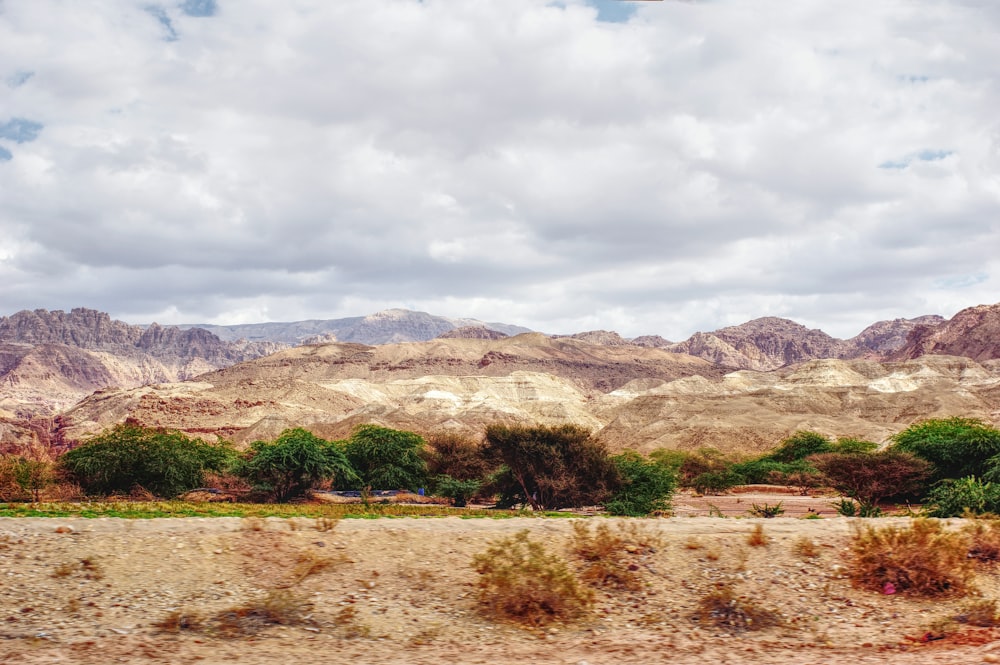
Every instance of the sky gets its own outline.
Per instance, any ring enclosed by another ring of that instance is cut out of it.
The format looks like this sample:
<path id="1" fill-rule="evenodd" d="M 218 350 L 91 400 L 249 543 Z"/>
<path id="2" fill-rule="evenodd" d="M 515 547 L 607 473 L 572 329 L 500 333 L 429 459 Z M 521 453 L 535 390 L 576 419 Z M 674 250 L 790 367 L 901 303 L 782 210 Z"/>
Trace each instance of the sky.
<path id="1" fill-rule="evenodd" d="M 955 312 L 971 305 L 1000 302 L 1000 6 L 996 0 L 676 0 L 633 2 L 610 0 L 230 0 L 0 0 L 0 315 L 27 309 L 95 308 L 132 323 L 244 323 L 358 316 L 393 307 L 517 324 L 553 334 L 606 328 L 628 337 L 655 333 L 672 340 L 765 316 L 783 317 L 848 338 L 876 320 Z"/>

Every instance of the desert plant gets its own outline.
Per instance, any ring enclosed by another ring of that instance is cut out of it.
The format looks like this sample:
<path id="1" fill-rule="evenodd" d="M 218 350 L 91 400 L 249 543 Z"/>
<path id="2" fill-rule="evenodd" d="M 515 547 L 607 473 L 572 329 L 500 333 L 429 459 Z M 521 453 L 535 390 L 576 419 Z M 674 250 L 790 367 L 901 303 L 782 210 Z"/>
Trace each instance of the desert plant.
<path id="1" fill-rule="evenodd" d="M 962 594 L 968 590 L 974 575 L 972 560 L 968 557 L 969 541 L 965 534 L 945 530 L 938 520 L 916 519 L 908 529 L 889 526 L 878 529 L 870 526 L 856 527 L 850 547 L 848 574 L 856 586 L 883 592 L 889 587 L 895 592 L 926 596 Z"/>
<path id="2" fill-rule="evenodd" d="M 645 459 L 636 452 L 627 451 L 612 458 L 621 478 L 621 484 L 604 506 L 611 515 L 632 516 L 637 517 L 670 510 L 670 498 L 676 486 L 676 474 L 672 469 L 664 465 Z"/>
<path id="3" fill-rule="evenodd" d="M 424 439 L 416 433 L 369 424 L 356 427 L 345 444 L 345 452 L 348 460 L 357 473 L 356 489 L 369 485 L 372 489 L 406 489 L 415 492 L 427 481 L 427 464 L 421 455 L 425 445 Z"/>
<path id="4" fill-rule="evenodd" d="M 979 519 L 973 521 L 962 529 L 969 538 L 968 557 L 982 563 L 995 563 L 1000 561 L 1000 523 L 995 519 L 985 520 Z"/>
<path id="5" fill-rule="evenodd" d="M 169 613 L 162 619 L 151 624 L 161 632 L 172 633 L 179 633 L 182 631 L 193 631 L 197 632 L 203 630 L 205 626 L 203 617 L 199 613 L 187 610 L 177 609 Z"/>
<path id="6" fill-rule="evenodd" d="M 813 540 L 806 536 L 801 536 L 793 543 L 793 552 L 802 559 L 814 558 L 819 556 L 819 552 L 818 548 Z"/>
<path id="7" fill-rule="evenodd" d="M 698 607 L 692 618 L 704 625 L 710 625 L 734 633 L 759 630 L 780 625 L 782 621 L 780 613 L 775 610 L 761 607 L 744 597 L 737 597 L 730 585 L 723 585 L 713 589 L 699 600 Z"/>
<path id="8" fill-rule="evenodd" d="M 283 625 L 288 626 L 305 624 L 309 622 L 306 605 L 294 595 L 286 590 L 268 592 L 265 596 L 221 611 L 207 621 L 213 632 L 225 637 L 232 638 L 256 634 L 263 628 L 274 625 Z"/>
<path id="9" fill-rule="evenodd" d="M 303 495 L 319 482 L 331 480 L 341 484 L 348 484 L 357 481 L 357 475 L 341 449 L 335 444 L 320 438 L 302 428 L 287 429 L 273 442 L 255 441 L 234 467 L 237 474 L 247 479 L 258 491 L 267 492 L 274 500 L 283 501 Z"/>
<path id="10" fill-rule="evenodd" d="M 990 628 L 1000 626 L 1000 611 L 998 609 L 996 600 L 983 598 L 971 602 L 965 605 L 957 615 L 952 618 L 957 622 L 974 626 Z"/>
<path id="11" fill-rule="evenodd" d="M 785 512 L 782 506 L 783 502 L 779 502 L 773 505 L 766 503 L 759 505 L 753 502 L 751 509 L 748 511 L 750 515 L 757 517 L 772 518 L 779 516 Z"/>
<path id="12" fill-rule="evenodd" d="M 232 448 L 222 443 L 213 445 L 187 436 L 178 431 L 159 428 L 148 428 L 128 421 L 89 439 L 81 445 L 63 454 L 59 459 L 59 466 L 82 485 L 86 491 L 100 494 L 127 493 L 138 486 L 159 496 L 174 497 L 185 491 L 202 486 L 205 472 L 223 470 L 233 458 Z"/>
<path id="13" fill-rule="evenodd" d="M 929 517 L 957 517 L 968 513 L 978 515 L 991 513 L 1000 515 L 1000 483 L 986 482 L 973 476 L 969 476 L 962 478 L 941 480 L 933 486 L 924 499 L 924 509 Z"/>
<path id="14" fill-rule="evenodd" d="M 768 454 L 765 458 L 776 462 L 789 463 L 804 459 L 815 454 L 828 452 L 831 448 L 831 443 L 829 439 L 821 434 L 811 431 L 798 431 L 782 441 L 778 448 Z"/>
<path id="15" fill-rule="evenodd" d="M 426 437 L 427 444 L 424 453 L 427 463 L 427 472 L 430 477 L 447 476 L 461 481 L 482 480 L 496 469 L 484 456 L 482 446 L 478 443 L 460 434 L 450 433 L 436 433 Z"/>
<path id="16" fill-rule="evenodd" d="M 701 494 L 717 494 L 725 491 L 733 487 L 744 483 L 744 478 L 730 468 L 718 471 L 711 471 L 703 473 L 698 476 L 690 482 L 696 491 Z"/>
<path id="17" fill-rule="evenodd" d="M 747 538 L 747 544 L 753 547 L 758 547 L 767 546 L 770 541 L 769 537 L 765 535 L 763 526 L 760 524 L 756 524 L 750 533 Z"/>
<path id="18" fill-rule="evenodd" d="M 492 481 L 500 497 L 499 506 L 531 505 L 534 510 L 555 509 L 602 503 L 621 486 L 620 476 L 604 445 L 592 438 L 586 429 L 572 425 L 552 426 L 531 426 L 494 424 L 487 427 L 484 454 L 495 464 L 502 465 Z"/>
<path id="19" fill-rule="evenodd" d="M 930 464 L 912 454 L 898 450 L 888 450 L 877 453 L 826 453 L 812 456 L 808 459 L 820 470 L 834 488 L 859 502 L 862 507 L 874 507 L 883 498 L 917 492 L 924 486 L 924 482 L 931 472 Z"/>
<path id="20" fill-rule="evenodd" d="M 451 499 L 455 507 L 465 507 L 469 499 L 477 493 L 482 485 L 481 481 L 475 480 L 460 480 L 447 476 L 440 476 L 435 480 L 436 490 L 436 494 Z"/>
<path id="21" fill-rule="evenodd" d="M 934 470 L 931 481 L 972 476 L 991 480 L 1000 480 L 1000 477 L 994 477 L 1000 467 L 1000 430 L 976 419 L 953 417 L 955 418 L 925 420 L 912 425 L 893 437 L 893 448 L 913 454 L 933 464 Z"/>
<path id="22" fill-rule="evenodd" d="M 537 627 L 555 621 L 571 620 L 583 614 L 592 601 L 592 593 L 581 585 L 564 560 L 547 552 L 542 544 L 531 540 L 526 529 L 511 537 L 499 540 L 473 558 L 473 567 L 479 575 L 478 596 L 481 608 L 486 615 Z"/>
<path id="23" fill-rule="evenodd" d="M 641 579 L 638 573 L 640 567 L 632 560 L 635 556 L 655 550 L 658 543 L 656 538 L 642 530 L 634 524 L 627 526 L 619 524 L 617 530 L 613 530 L 607 523 L 600 523 L 592 529 L 585 522 L 573 522 L 572 554 L 581 562 L 580 579 L 592 586 L 637 591 L 641 586 Z"/>

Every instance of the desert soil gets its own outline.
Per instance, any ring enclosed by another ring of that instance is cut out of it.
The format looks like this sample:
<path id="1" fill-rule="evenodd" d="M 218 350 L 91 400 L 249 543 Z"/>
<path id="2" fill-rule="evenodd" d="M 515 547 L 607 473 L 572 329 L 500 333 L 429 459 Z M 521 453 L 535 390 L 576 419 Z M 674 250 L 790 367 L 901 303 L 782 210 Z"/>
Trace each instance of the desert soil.
<path id="1" fill-rule="evenodd" d="M 843 575 L 844 553 L 857 520 L 837 517 L 820 519 L 683 517 L 630 521 L 661 542 L 656 549 L 627 555 L 643 581 L 640 591 L 599 591 L 592 612 L 578 621 L 533 631 L 487 618 L 479 612 L 472 558 L 492 542 L 525 529 L 550 550 L 568 558 L 573 518 L 464 519 L 456 518 L 353 520 L 325 523 L 304 519 L 241 520 L 236 518 L 131 520 L 0 518 L 0 663 L 345 663 L 517 663 L 582 665 L 670 663 L 1000 663 L 1000 630 L 957 626 L 945 639 L 923 640 L 942 620 L 957 614 L 974 598 L 923 600 L 856 589 Z M 176 612 L 208 622 L 208 617 L 259 601 L 269 593 L 303 612 L 298 625 L 259 626 L 238 637 L 225 637 L 216 629 L 170 631 L 156 625 Z M 691 619 L 700 599 L 720 584 L 728 584 L 748 601 L 781 613 L 781 626 L 736 634 Z M 988 598 L 998 598 L 997 574 L 985 569 L 978 574 L 978 591 Z M 803 557 L 794 546 L 803 537 L 817 544 L 817 557 Z M 751 547 L 747 535 L 760 523 L 769 543 Z M 588 525 L 609 524 L 615 529 L 629 521 L 591 518 Z M 873 521 L 878 526 L 907 523 L 904 517 Z"/>

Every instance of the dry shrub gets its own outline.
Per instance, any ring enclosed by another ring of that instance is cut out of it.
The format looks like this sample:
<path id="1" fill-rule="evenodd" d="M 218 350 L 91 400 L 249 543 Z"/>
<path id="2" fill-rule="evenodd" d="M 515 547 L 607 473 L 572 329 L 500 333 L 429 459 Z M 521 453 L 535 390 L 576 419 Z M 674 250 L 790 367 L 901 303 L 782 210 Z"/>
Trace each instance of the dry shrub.
<path id="1" fill-rule="evenodd" d="M 79 573 L 84 579 L 97 581 L 103 579 L 104 575 L 103 569 L 97 561 L 92 557 L 85 557 L 75 562 L 59 564 L 52 572 L 52 577 L 59 578 L 67 577 Z"/>
<path id="2" fill-rule="evenodd" d="M 819 550 L 815 542 L 810 538 L 806 536 L 799 536 L 793 545 L 793 552 L 801 558 L 814 558 L 819 556 Z"/>
<path id="3" fill-rule="evenodd" d="M 282 625 L 289 626 L 310 623 L 304 605 L 293 595 L 286 591 L 272 591 L 263 597 L 223 611 L 211 618 L 209 622 L 212 630 L 224 637 L 238 637 L 256 634 L 266 627 L 274 625 Z"/>
<path id="4" fill-rule="evenodd" d="M 776 610 L 764 608 L 750 601 L 745 596 L 736 597 L 731 586 L 723 585 L 714 589 L 700 599 L 697 610 L 692 617 L 703 625 L 711 625 L 735 633 L 757 630 L 780 625 L 782 623 L 780 614 Z"/>
<path id="5" fill-rule="evenodd" d="M 580 584 L 563 559 L 547 552 L 542 544 L 530 540 L 526 529 L 511 537 L 496 541 L 485 551 L 474 556 L 473 565 L 480 577 L 478 582 L 480 607 L 488 615 L 532 626 L 541 626 L 554 621 L 570 620 L 582 615 L 592 601 L 592 593 Z"/>
<path id="6" fill-rule="evenodd" d="M 658 543 L 655 537 L 645 532 L 633 523 L 619 525 L 617 531 L 613 531 L 606 523 L 598 524 L 592 531 L 586 523 L 577 521 L 572 524 L 574 533 L 571 548 L 573 554 L 582 562 L 581 579 L 591 586 L 615 588 L 636 591 L 642 586 L 639 574 L 639 566 L 632 560 L 635 556 L 655 551 Z"/>
<path id="7" fill-rule="evenodd" d="M 759 524 L 756 524 L 752 532 L 748 535 L 747 542 L 749 546 L 758 547 L 767 546 L 770 540 L 764 533 L 763 525 Z"/>
<path id="8" fill-rule="evenodd" d="M 881 591 L 889 584 L 898 592 L 926 596 L 962 594 L 968 591 L 974 576 L 973 562 L 968 556 L 968 538 L 966 534 L 946 531 L 939 521 L 927 519 L 917 519 L 906 529 L 890 526 L 879 529 L 869 526 L 856 528 L 848 555 L 850 560 L 848 574 L 856 586 Z"/>
<path id="9" fill-rule="evenodd" d="M 685 549 L 692 550 L 697 550 L 703 547 L 702 543 L 696 538 L 690 537 L 685 541 L 684 545 Z"/>
<path id="10" fill-rule="evenodd" d="M 289 580 L 276 585 L 275 588 L 284 589 L 294 586 L 300 583 L 310 576 L 332 567 L 336 564 L 346 561 L 346 557 L 341 556 L 337 558 L 329 557 L 320 557 L 311 552 L 306 551 L 298 554 L 296 558 L 295 564 L 291 571 Z"/>
<path id="11" fill-rule="evenodd" d="M 241 528 L 245 531 L 257 531 L 257 532 L 265 530 L 266 524 L 263 518 L 257 517 L 246 517 L 241 520 Z"/>
<path id="12" fill-rule="evenodd" d="M 198 613 L 182 610 L 175 610 L 159 621 L 151 623 L 162 632 L 173 633 L 178 633 L 184 631 L 199 631 L 203 630 L 205 626 L 203 618 Z"/>
<path id="13" fill-rule="evenodd" d="M 973 626 L 990 628 L 1000 626 L 1000 611 L 997 606 L 997 601 L 994 599 L 981 599 L 972 602 L 966 605 L 959 614 L 953 617 L 956 622 Z"/>
<path id="14" fill-rule="evenodd" d="M 318 517 L 315 521 L 314 528 L 320 532 L 328 532 L 332 530 L 336 527 L 339 520 L 335 518 L 323 517 Z"/>
<path id="15" fill-rule="evenodd" d="M 969 557 L 979 562 L 990 563 L 1000 560 L 1000 524 L 995 520 L 977 520 L 962 529 L 970 538 L 968 553 Z"/>

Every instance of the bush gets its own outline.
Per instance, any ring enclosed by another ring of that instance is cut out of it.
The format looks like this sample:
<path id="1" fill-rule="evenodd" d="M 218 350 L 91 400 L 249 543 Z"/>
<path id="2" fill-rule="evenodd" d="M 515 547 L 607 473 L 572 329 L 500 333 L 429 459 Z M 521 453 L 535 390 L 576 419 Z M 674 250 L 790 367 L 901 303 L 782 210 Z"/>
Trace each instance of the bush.
<path id="1" fill-rule="evenodd" d="M 835 489 L 856 500 L 864 507 L 873 507 L 883 498 L 914 493 L 923 488 L 924 482 L 932 471 L 929 463 L 911 454 L 897 450 L 888 450 L 880 453 L 828 453 L 811 456 L 808 460 L 821 471 Z"/>
<path id="2" fill-rule="evenodd" d="M 715 448 L 702 448 L 693 453 L 686 454 L 681 463 L 678 470 L 680 484 L 685 487 L 695 487 L 695 480 L 706 473 L 722 473 L 730 470 L 736 461 Z"/>
<path id="3" fill-rule="evenodd" d="M 579 583 L 564 560 L 547 552 L 542 544 L 529 539 L 528 531 L 522 531 L 512 537 L 496 541 L 486 551 L 476 555 L 472 564 L 480 577 L 478 582 L 480 607 L 487 615 L 538 627 L 554 621 L 572 620 L 584 613 L 592 601 L 592 593 Z"/>
<path id="4" fill-rule="evenodd" d="M 1000 514 L 1000 484 L 988 482 L 970 476 L 959 479 L 945 479 L 935 484 L 924 499 L 926 514 L 932 517 L 958 517 L 967 513 L 979 515 L 986 514 Z"/>
<path id="5" fill-rule="evenodd" d="M 481 445 L 459 434 L 445 433 L 428 436 L 425 455 L 427 463 L 427 472 L 430 477 L 447 476 L 460 481 L 482 480 L 496 469 L 485 459 Z"/>
<path id="6" fill-rule="evenodd" d="M 202 486 L 205 472 L 223 470 L 235 455 L 230 447 L 220 444 L 214 445 L 189 437 L 178 431 L 159 428 L 149 428 L 133 423 L 124 423 L 89 439 L 79 446 L 63 454 L 58 461 L 60 467 L 81 484 L 88 493 L 128 493 L 138 486 L 159 496 L 174 497 L 188 490 Z"/>
<path id="7" fill-rule="evenodd" d="M 693 479 L 692 484 L 695 490 L 701 494 L 709 494 L 720 493 L 733 487 L 744 483 L 745 479 L 742 476 L 731 469 L 719 471 L 711 471 L 702 474 Z"/>
<path id="8" fill-rule="evenodd" d="M 962 530 L 969 537 L 968 557 L 978 562 L 986 564 L 993 564 L 1000 561 L 1000 523 L 995 519 L 989 520 L 975 520 Z"/>
<path id="9" fill-rule="evenodd" d="M 818 433 L 810 431 L 799 431 L 782 441 L 778 448 L 765 457 L 776 462 L 789 463 L 804 459 L 811 455 L 828 452 L 831 450 L 831 443 L 828 438 Z"/>
<path id="10" fill-rule="evenodd" d="M 732 471 L 742 477 L 744 484 L 777 484 L 814 485 L 818 483 L 819 474 L 815 467 L 804 460 L 797 460 L 790 462 L 780 462 L 768 457 L 764 457 L 732 465 Z"/>
<path id="11" fill-rule="evenodd" d="M 484 451 L 488 459 L 503 466 L 493 478 L 501 506 L 530 505 L 535 509 L 555 509 L 602 503 L 620 487 L 621 481 L 619 474 L 604 445 L 591 438 L 587 430 L 573 425 L 553 426 L 511 426 L 496 424 L 487 427 Z"/>
<path id="12" fill-rule="evenodd" d="M 268 493 L 275 501 L 283 501 L 303 495 L 318 483 L 331 480 L 340 485 L 348 485 L 357 482 L 357 475 L 338 445 L 320 438 L 302 428 L 286 429 L 274 442 L 260 441 L 253 442 L 244 456 L 235 466 L 236 473 L 249 481 L 256 490 Z"/>
<path id="13" fill-rule="evenodd" d="M 855 585 L 875 591 L 886 591 L 889 584 L 895 592 L 924 596 L 963 594 L 970 588 L 974 575 L 972 560 L 968 557 L 969 543 L 967 536 L 961 533 L 945 531 L 941 523 L 935 520 L 918 519 L 908 528 L 902 529 L 890 526 L 879 529 L 868 526 L 857 528 L 850 547 L 848 573 Z"/>
<path id="14" fill-rule="evenodd" d="M 713 590 L 700 599 L 697 609 L 692 618 L 702 624 L 709 625 L 734 633 L 759 630 L 782 624 L 780 613 L 775 610 L 760 607 L 744 597 L 737 597 L 730 586 L 724 585 Z"/>
<path id="15" fill-rule="evenodd" d="M 460 480 L 447 476 L 439 476 L 435 481 L 437 495 L 452 499 L 454 507 L 463 507 L 467 505 L 468 500 L 477 493 L 482 484 L 479 480 Z"/>
<path id="16" fill-rule="evenodd" d="M 617 530 L 613 531 L 607 523 L 600 523 L 592 530 L 583 521 L 574 521 L 573 528 L 572 552 L 582 563 L 581 579 L 592 586 L 613 588 L 634 591 L 639 590 L 642 585 L 638 571 L 640 567 L 629 560 L 635 556 L 654 552 L 659 543 L 656 538 L 640 530 L 634 523 L 627 527 L 620 524 Z"/>
<path id="17" fill-rule="evenodd" d="M 611 515 L 632 516 L 643 516 L 670 510 L 670 499 L 676 486 L 676 475 L 670 468 L 645 459 L 636 452 L 629 451 L 611 458 L 620 474 L 622 483 L 620 487 L 605 504 L 606 509 Z"/>
<path id="18" fill-rule="evenodd" d="M 990 480 L 1000 480 L 995 476 L 1000 458 L 1000 431 L 976 419 L 953 417 L 955 418 L 925 420 L 912 425 L 893 437 L 895 449 L 911 453 L 933 464 L 934 470 L 932 481 L 973 476 Z"/>
<path id="19" fill-rule="evenodd" d="M 16 501 L 31 500 L 39 502 L 41 491 L 55 482 L 55 475 L 52 463 L 44 460 L 32 459 L 20 456 L 0 456 L 0 501 Z"/>
<path id="20" fill-rule="evenodd" d="M 415 492 L 427 482 L 427 464 L 422 455 L 425 443 L 422 437 L 412 432 L 393 429 L 376 425 L 369 424 L 356 427 L 346 442 L 345 450 L 347 458 L 359 477 L 358 486 L 376 489 L 405 489 Z"/>

